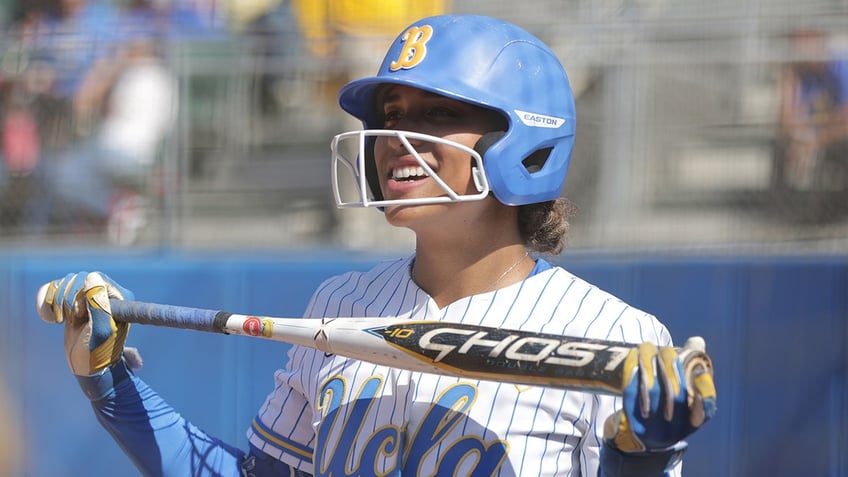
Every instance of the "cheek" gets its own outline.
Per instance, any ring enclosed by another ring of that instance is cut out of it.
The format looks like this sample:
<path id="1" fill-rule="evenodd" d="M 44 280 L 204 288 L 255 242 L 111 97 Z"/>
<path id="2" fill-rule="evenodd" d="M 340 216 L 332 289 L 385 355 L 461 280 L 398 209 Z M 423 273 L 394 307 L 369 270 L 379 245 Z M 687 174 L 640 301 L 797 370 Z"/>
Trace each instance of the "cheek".
<path id="1" fill-rule="evenodd" d="M 454 142 L 473 149 L 477 142 L 482 136 L 482 134 L 474 133 L 459 133 L 442 136 L 447 140 Z M 466 154 L 466 153 L 455 148 L 451 148 L 455 153 L 462 154 Z"/>
<path id="2" fill-rule="evenodd" d="M 377 137 L 374 142 L 373 146 L 371 146 L 371 152 L 372 160 L 378 165 L 383 161 L 386 155 L 387 148 L 386 139 L 385 137 Z"/>
<path id="3" fill-rule="evenodd" d="M 473 194 L 477 192 L 472 176 L 473 159 L 468 154 L 463 152 L 454 154 L 450 159 L 441 164 L 439 172 L 439 176 L 453 189 L 459 193 Z"/>
<path id="4" fill-rule="evenodd" d="M 464 169 L 473 162 L 473 158 L 470 153 L 452 146 L 444 145 L 438 145 L 437 149 L 444 160 L 443 163 L 449 164 L 453 169 L 453 166 L 458 164 L 462 165 Z M 456 134 L 443 137 L 446 139 L 464 146 L 473 149 L 481 135 L 477 134 Z"/>
<path id="5" fill-rule="evenodd" d="M 472 156 L 467 152 L 450 146 L 440 145 L 439 149 L 444 160 L 441 162 L 443 170 L 450 171 L 450 175 L 454 177 L 462 183 L 472 182 L 471 175 L 471 169 L 475 162 Z M 445 138 L 471 148 L 473 148 L 477 141 L 481 136 L 478 134 L 462 134 Z"/>

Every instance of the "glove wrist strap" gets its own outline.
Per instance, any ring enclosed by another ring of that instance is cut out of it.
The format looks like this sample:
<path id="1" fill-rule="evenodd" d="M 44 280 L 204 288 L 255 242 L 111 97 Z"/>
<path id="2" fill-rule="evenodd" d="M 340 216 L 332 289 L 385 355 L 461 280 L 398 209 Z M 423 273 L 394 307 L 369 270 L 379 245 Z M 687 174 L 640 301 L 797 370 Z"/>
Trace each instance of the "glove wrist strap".
<path id="1" fill-rule="evenodd" d="M 605 477 L 631 476 L 638 477 L 662 477 L 670 470 L 681 461 L 683 455 L 688 445 L 684 440 L 667 449 L 650 450 L 645 452 L 632 453 L 624 452 L 616 448 L 608 441 L 604 441 L 600 455 L 601 475 Z"/>

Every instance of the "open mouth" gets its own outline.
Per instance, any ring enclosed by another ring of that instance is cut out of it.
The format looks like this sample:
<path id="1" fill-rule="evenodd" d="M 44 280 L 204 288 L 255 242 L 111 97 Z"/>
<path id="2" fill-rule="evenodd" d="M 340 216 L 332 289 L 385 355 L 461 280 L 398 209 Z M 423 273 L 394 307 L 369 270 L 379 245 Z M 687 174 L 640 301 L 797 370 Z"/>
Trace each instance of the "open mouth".
<path id="1" fill-rule="evenodd" d="M 421 166 L 413 167 L 408 166 L 406 167 L 399 167 L 392 169 L 391 174 L 392 179 L 400 182 L 417 180 L 429 177 L 429 175 Z"/>

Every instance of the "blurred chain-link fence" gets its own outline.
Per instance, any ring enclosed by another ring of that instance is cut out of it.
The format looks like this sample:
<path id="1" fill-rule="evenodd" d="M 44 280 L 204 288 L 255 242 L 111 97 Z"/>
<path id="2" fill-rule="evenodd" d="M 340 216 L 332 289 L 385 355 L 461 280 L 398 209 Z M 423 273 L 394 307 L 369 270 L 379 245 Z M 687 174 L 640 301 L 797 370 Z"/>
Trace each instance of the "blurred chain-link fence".
<path id="1" fill-rule="evenodd" d="M 37 244 L 91 244 L 99 246 L 250 247 L 298 247 L 316 245 L 383 249 L 410 246 L 411 235 L 388 233 L 379 211 L 336 210 L 331 196 L 329 142 L 334 135 L 357 126 L 336 107 L 335 92 L 347 79 L 374 71 L 389 37 L 363 37 L 342 25 L 316 36 L 298 15 L 297 2 L 284 1 L 271 8 L 190 36 L 181 25 L 157 30 L 155 35 L 122 35 L 121 55 L 86 71 L 73 71 L 75 57 L 90 53 L 109 35 L 74 35 L 21 17 L 0 37 L 0 90 L 3 146 L 0 173 L 0 241 L 10 247 Z M 764 249 L 848 251 L 848 159 L 837 135 L 848 138 L 848 126 L 833 127 L 834 147 L 810 147 L 809 136 L 821 137 L 811 125 L 793 132 L 782 116 L 788 72 L 824 63 L 818 75 L 835 92 L 848 81 L 836 60 L 848 56 L 848 2 L 763 0 L 703 2 L 547 0 L 507 1 L 458 0 L 430 5 L 438 11 L 491 14 L 515 22 L 538 35 L 557 52 L 570 74 L 578 111 L 576 147 L 564 194 L 579 207 L 570 234 L 570 248 L 633 250 L 715 249 L 756 250 Z M 112 158 L 150 150 L 156 147 L 104 195 L 94 179 Z M 85 94 L 61 94 L 61 80 L 77 80 Z M 830 96 L 834 109 L 848 110 L 848 90 Z M 821 42 L 796 42 L 819 32 Z M 138 45 L 151 39 L 151 51 Z"/>

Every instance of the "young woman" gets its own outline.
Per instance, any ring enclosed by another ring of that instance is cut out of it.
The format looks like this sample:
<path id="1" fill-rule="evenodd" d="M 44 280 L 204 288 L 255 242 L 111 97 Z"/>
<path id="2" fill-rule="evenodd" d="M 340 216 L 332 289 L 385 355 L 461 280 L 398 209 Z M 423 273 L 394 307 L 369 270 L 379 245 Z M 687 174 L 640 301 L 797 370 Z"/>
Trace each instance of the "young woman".
<path id="1" fill-rule="evenodd" d="M 377 207 L 392 226 L 410 228 L 417 236 L 414 255 L 378 264 L 371 270 L 332 277 L 315 290 L 305 317 L 375 316 L 396 319 L 427 319 L 640 343 L 627 360 L 629 383 L 623 397 L 430 375 L 380 366 L 294 346 L 285 367 L 275 374 L 276 385 L 247 431 L 251 448 L 246 454 L 201 432 L 184 420 L 128 369 L 121 358 L 126 329 L 111 320 L 107 297 L 128 298 L 128 293 L 100 273 L 71 275 L 53 286 L 56 306 L 44 308 L 52 319 L 65 317 L 79 292 L 87 295 L 89 315 L 66 324 L 69 362 L 89 396 L 99 419 L 146 475 L 334 475 L 591 476 L 679 474 L 685 437 L 713 415 L 716 395 L 709 373 L 688 380 L 667 330 L 656 318 L 625 303 L 542 258 L 562 251 L 569 209 L 560 197 L 573 144 L 574 104 L 565 71 L 553 53 L 535 37 L 507 22 L 480 16 L 452 15 L 424 18 L 403 31 L 390 48 L 377 75 L 348 83 L 339 94 L 341 107 L 364 122 L 364 130 L 341 134 L 333 140 L 336 197 L 340 207 Z M 360 190 L 352 201 L 342 197 L 338 183 L 349 171 Z M 90 344 L 79 330 L 92 330 Z"/>

